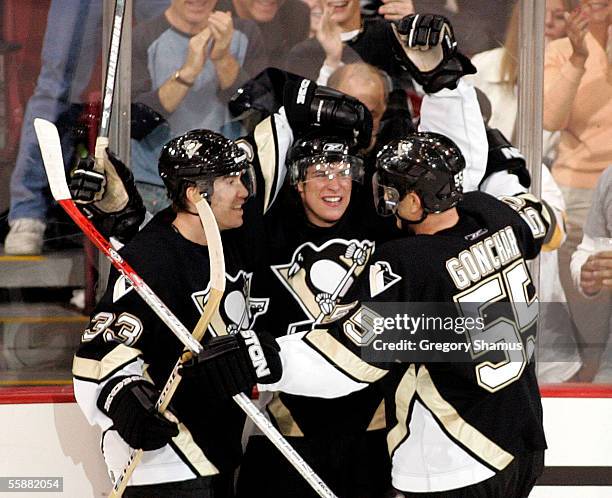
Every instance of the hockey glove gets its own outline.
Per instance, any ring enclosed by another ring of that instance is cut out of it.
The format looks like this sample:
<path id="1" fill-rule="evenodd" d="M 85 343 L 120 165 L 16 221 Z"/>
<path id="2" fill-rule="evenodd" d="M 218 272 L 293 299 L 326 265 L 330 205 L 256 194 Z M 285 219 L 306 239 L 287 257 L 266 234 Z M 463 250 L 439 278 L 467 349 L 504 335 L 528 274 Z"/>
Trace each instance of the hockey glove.
<path id="1" fill-rule="evenodd" d="M 396 24 L 392 24 L 393 33 L 392 42 L 393 52 L 401 67 L 409 73 L 423 88 L 428 93 L 434 93 L 444 88 L 455 89 L 458 81 L 463 75 L 476 73 L 476 69 L 467 57 L 457 51 L 457 44 L 451 24 L 444 16 L 429 14 L 413 14 L 405 17 Z"/>
<path id="2" fill-rule="evenodd" d="M 100 173 L 95 168 L 95 159 L 90 156 L 80 160 L 70 177 L 70 189 L 73 199 L 82 206 L 82 210 L 87 217 L 91 219 L 99 230 L 107 237 L 113 236 L 124 243 L 130 240 L 138 231 L 140 225 L 144 220 L 146 211 L 141 197 L 136 188 L 132 173 L 113 153 L 106 149 L 104 160 L 104 172 Z"/>
<path id="3" fill-rule="evenodd" d="M 290 79 L 300 80 L 301 77 L 274 67 L 268 67 L 253 78 L 245 82 L 234 94 L 230 99 L 228 106 L 231 113 L 235 116 L 240 116 L 249 111 L 257 111 L 266 116 L 273 114 L 283 105 L 283 93 L 286 82 Z"/>
<path id="4" fill-rule="evenodd" d="M 328 87 L 316 85 L 313 81 L 304 78 L 300 80 L 288 80 L 285 85 L 283 101 L 287 118 L 295 134 L 300 134 L 316 130 L 326 135 L 346 137 L 353 139 L 360 148 L 367 148 L 370 144 L 372 129 L 372 118 L 368 109 L 358 100 Z"/>
<path id="5" fill-rule="evenodd" d="M 99 409 L 107 415 L 113 422 L 113 427 L 125 441 L 133 448 L 149 451 L 161 448 L 170 442 L 179 433 L 177 424 L 171 421 L 155 409 L 155 404 L 160 392 L 149 382 L 139 376 L 124 376 L 110 381 L 102 390 L 97 404 Z"/>
<path id="6" fill-rule="evenodd" d="M 226 399 L 242 392 L 250 392 L 253 386 L 259 383 L 273 383 L 279 381 L 282 371 L 279 353 L 280 348 L 272 336 L 265 333 L 257 334 L 249 330 L 242 330 L 238 334 L 216 337 L 204 346 L 204 350 L 196 357 L 192 358 L 181 367 L 181 375 L 186 379 L 196 379 L 209 396 Z"/>
<path id="7" fill-rule="evenodd" d="M 139 141 L 143 139 L 156 129 L 162 123 L 166 122 L 165 118 L 160 114 L 150 107 L 142 103 L 138 102 L 136 103 L 132 103 L 130 109 L 130 128 L 131 138 Z"/>

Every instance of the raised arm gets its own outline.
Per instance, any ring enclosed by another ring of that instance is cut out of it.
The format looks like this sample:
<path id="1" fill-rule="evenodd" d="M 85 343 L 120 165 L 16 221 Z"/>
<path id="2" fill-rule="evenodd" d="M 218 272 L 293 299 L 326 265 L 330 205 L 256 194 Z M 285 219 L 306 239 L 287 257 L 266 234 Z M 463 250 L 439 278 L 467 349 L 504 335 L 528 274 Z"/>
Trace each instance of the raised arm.
<path id="1" fill-rule="evenodd" d="M 463 184 L 464 192 L 476 190 L 485 173 L 488 149 L 485 128 L 474 88 L 462 79 L 463 75 L 472 74 L 476 71 L 470 61 L 457 50 L 457 44 L 450 22 L 443 16 L 424 14 L 415 14 L 403 18 L 397 26 L 393 25 L 392 45 L 397 58 L 427 93 L 422 102 L 420 131 L 430 131 L 442 134 L 452 139 L 459 147 L 466 161 Z"/>
<path id="2" fill-rule="evenodd" d="M 567 23 L 568 38 L 552 42 L 547 48 L 545 57 L 544 80 L 544 95 L 543 126 L 546 130 L 555 131 L 563 129 L 568 126 L 572 108 L 580 82 L 585 72 L 585 65 L 588 54 L 588 50 L 585 39 L 588 29 L 588 18 L 579 11 L 574 11 L 569 17 Z"/>

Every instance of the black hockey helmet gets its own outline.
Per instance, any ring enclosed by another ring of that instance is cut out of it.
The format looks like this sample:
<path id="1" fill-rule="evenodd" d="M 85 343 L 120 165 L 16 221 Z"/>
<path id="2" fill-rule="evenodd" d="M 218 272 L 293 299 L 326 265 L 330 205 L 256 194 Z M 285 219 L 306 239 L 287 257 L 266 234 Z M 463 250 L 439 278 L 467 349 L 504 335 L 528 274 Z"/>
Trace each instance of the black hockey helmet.
<path id="1" fill-rule="evenodd" d="M 290 184 L 295 185 L 299 182 L 307 181 L 308 168 L 314 166 L 321 177 L 327 176 L 330 180 L 336 176 L 349 177 L 358 182 L 363 182 L 364 171 L 363 160 L 357 156 L 358 148 L 351 139 L 335 136 L 323 136 L 310 134 L 296 140 L 288 153 L 287 162 Z"/>
<path id="2" fill-rule="evenodd" d="M 394 141 L 383 147 L 377 155 L 376 172 L 373 178 L 374 198 L 378 213 L 384 217 L 395 213 L 399 203 L 408 192 L 414 192 L 420 197 L 424 212 L 423 220 L 428 213 L 439 213 L 454 207 L 462 198 L 462 172 L 465 167 L 465 160 L 458 146 L 450 139 L 440 134 L 429 132 L 418 132 L 410 135 L 404 139 Z"/>
<path id="3" fill-rule="evenodd" d="M 158 164 L 159 174 L 167 188 L 170 199 L 180 203 L 183 198 L 186 188 L 191 185 L 197 185 L 208 200 L 213 193 L 214 178 L 224 176 L 239 176 L 249 192 L 249 197 L 255 193 L 255 178 L 253 168 L 251 163 L 252 153 L 248 145 L 235 142 L 218 133 L 203 129 L 196 129 L 179 136 L 166 143 L 162 149 Z"/>

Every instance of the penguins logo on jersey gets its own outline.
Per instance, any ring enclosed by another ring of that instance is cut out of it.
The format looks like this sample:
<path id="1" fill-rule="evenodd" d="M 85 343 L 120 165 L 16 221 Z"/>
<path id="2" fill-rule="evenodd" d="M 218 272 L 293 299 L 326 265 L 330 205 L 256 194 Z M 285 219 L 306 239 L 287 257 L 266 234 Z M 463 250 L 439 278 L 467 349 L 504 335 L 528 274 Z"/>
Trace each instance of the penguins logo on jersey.
<path id="1" fill-rule="evenodd" d="M 370 296 L 373 298 L 385 291 L 401 280 L 401 276 L 393 273 L 391 266 L 387 261 L 378 261 L 370 267 L 369 277 L 370 289 Z"/>
<path id="2" fill-rule="evenodd" d="M 314 325 L 330 323 L 343 317 L 355 306 L 356 302 L 339 305 L 338 301 L 344 296 L 355 280 L 364 269 L 374 249 L 374 243 L 367 240 L 360 241 L 356 240 L 333 239 L 318 247 L 309 242 L 303 244 L 296 249 L 290 262 L 279 265 L 272 265 L 271 269 L 296 300 L 308 318 L 302 321 L 292 323 L 288 326 L 287 333 L 291 334 L 312 329 Z"/>
<path id="3" fill-rule="evenodd" d="M 124 296 L 128 294 L 133 288 L 133 286 L 129 279 L 123 275 L 120 275 L 117 279 L 114 285 L 113 290 L 113 303 L 115 303 Z"/>
<path id="4" fill-rule="evenodd" d="M 250 295 L 252 274 L 240 270 L 235 277 L 226 273 L 226 289 L 218 311 L 213 315 L 209 328 L 215 336 L 226 330 L 231 335 L 243 330 L 252 329 L 258 316 L 268 312 L 269 298 L 255 298 Z M 201 313 L 208 299 L 211 284 L 203 291 L 194 292 L 191 297 Z"/>

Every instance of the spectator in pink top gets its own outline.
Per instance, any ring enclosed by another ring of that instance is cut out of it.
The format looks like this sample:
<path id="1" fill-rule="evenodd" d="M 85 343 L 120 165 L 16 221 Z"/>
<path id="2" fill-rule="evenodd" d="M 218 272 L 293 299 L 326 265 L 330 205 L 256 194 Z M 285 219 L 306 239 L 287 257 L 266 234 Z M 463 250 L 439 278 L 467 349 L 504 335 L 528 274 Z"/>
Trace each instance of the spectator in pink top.
<path id="1" fill-rule="evenodd" d="M 567 38 L 554 41 L 547 46 L 545 59 L 544 112 L 544 129 L 561 132 L 557 156 L 552 166 L 552 172 L 564 195 L 566 206 L 568 240 L 559 250 L 561 277 L 575 322 L 583 338 L 599 335 L 597 329 L 604 321 L 597 314 L 602 307 L 583 300 L 573 288 L 569 271 L 569 260 L 582 238 L 587 213 L 592 201 L 593 190 L 603 170 L 612 163 L 612 89 L 610 24 L 612 19 L 612 6 L 609 0 L 581 0 L 580 6 L 569 15 L 567 21 Z M 582 357 L 585 362 L 584 380 L 589 380 L 588 358 Z"/>

